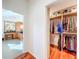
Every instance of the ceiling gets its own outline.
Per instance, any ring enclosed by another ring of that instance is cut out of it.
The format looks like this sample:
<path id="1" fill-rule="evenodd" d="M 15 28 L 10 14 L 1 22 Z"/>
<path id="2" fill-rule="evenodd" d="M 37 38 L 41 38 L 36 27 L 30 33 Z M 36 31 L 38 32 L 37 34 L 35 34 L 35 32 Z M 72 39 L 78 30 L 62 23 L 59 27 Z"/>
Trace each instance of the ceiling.
<path id="1" fill-rule="evenodd" d="M 58 5 L 62 5 L 65 4 L 63 5 L 68 4 L 74 4 L 75 3 L 76 5 L 77 1 L 75 0 L 56 0 L 55 2 L 49 5 L 50 8 L 51 6 L 51 8 Z"/>
<path id="2" fill-rule="evenodd" d="M 23 22 L 23 20 L 24 16 L 20 14 L 14 12 L 10 10 L 7 10 L 3 9 L 2 12 L 2 17 L 4 21 L 9 21 L 16 22 L 20 21 L 18 22 Z"/>
<path id="3" fill-rule="evenodd" d="M 77 4 L 77 1 L 75 0 L 58 0 L 48 6 L 51 12 L 52 12 L 63 9 L 67 7 L 72 6 Z"/>

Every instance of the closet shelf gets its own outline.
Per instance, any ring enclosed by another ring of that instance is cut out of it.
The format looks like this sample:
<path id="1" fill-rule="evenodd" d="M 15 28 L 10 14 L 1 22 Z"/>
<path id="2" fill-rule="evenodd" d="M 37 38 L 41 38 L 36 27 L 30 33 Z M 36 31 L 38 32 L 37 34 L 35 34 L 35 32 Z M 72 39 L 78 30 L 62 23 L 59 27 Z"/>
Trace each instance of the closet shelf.
<path id="1" fill-rule="evenodd" d="M 64 34 L 76 34 L 78 33 L 66 32 L 61 33 Z M 58 33 L 52 33 L 55 34 L 60 34 Z"/>
<path id="2" fill-rule="evenodd" d="M 52 17 L 51 16 L 50 20 L 58 18 L 61 18 L 61 15 L 56 16 Z"/>
<path id="3" fill-rule="evenodd" d="M 78 33 L 67 32 L 63 32 L 63 34 L 76 34 Z"/>
<path id="4" fill-rule="evenodd" d="M 77 12 L 70 12 L 62 14 L 61 14 L 57 16 L 51 17 L 50 20 L 56 19 L 57 18 L 61 18 L 62 15 L 65 16 L 77 15 Z"/>
<path id="5" fill-rule="evenodd" d="M 63 14 L 63 16 L 66 16 L 77 15 L 77 12 L 71 12 Z"/>

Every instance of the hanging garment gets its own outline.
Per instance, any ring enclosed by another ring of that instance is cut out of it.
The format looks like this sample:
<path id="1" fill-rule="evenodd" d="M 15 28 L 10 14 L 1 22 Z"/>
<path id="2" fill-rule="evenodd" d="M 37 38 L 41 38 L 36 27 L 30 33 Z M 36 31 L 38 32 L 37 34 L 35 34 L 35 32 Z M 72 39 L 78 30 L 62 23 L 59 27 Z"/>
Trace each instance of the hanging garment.
<path id="1" fill-rule="evenodd" d="M 52 21 L 50 21 L 50 31 L 52 34 Z"/>
<path id="2" fill-rule="evenodd" d="M 75 16 L 73 16 L 73 31 L 75 31 L 75 23 L 76 19 L 75 21 Z"/>
<path id="3" fill-rule="evenodd" d="M 52 33 L 54 33 L 54 21 L 52 24 Z"/>
<path id="4" fill-rule="evenodd" d="M 59 22 L 57 25 L 58 29 L 56 30 L 60 33 L 64 32 L 63 31 L 62 24 Z"/>
<path id="5" fill-rule="evenodd" d="M 65 39 L 63 34 L 62 36 L 62 41 L 61 39 L 62 44 L 61 42 L 61 48 L 64 48 L 65 46 Z"/>
<path id="6" fill-rule="evenodd" d="M 70 37 L 68 37 L 68 44 L 67 48 L 70 49 Z"/>
<path id="7" fill-rule="evenodd" d="M 58 47 L 61 51 L 61 33 L 58 41 Z"/>
<path id="8" fill-rule="evenodd" d="M 63 48 L 64 47 L 66 46 L 65 41 L 65 35 L 63 36 L 64 42 L 63 46 L 64 44 Z"/>
<path id="9" fill-rule="evenodd" d="M 65 36 L 65 39 L 66 49 L 68 45 L 68 36 Z"/>
<path id="10" fill-rule="evenodd" d="M 73 25 L 72 27 L 73 21 L 72 15 L 70 18 L 70 31 L 73 31 Z"/>
<path id="11" fill-rule="evenodd" d="M 72 36 L 70 39 L 70 50 L 74 50 L 74 42 Z"/>
<path id="12" fill-rule="evenodd" d="M 74 30 L 77 31 L 77 16 L 74 16 Z"/>
<path id="13" fill-rule="evenodd" d="M 69 31 L 69 25 L 70 21 L 69 17 L 67 17 L 68 21 L 67 27 L 67 31 Z"/>
<path id="14" fill-rule="evenodd" d="M 68 27 L 67 29 L 68 25 L 68 17 L 64 17 L 63 24 L 62 22 L 63 26 L 63 30 L 66 31 L 67 31 Z"/>
<path id="15" fill-rule="evenodd" d="M 77 39 L 75 35 L 74 40 L 74 51 L 78 50 L 77 49 Z"/>

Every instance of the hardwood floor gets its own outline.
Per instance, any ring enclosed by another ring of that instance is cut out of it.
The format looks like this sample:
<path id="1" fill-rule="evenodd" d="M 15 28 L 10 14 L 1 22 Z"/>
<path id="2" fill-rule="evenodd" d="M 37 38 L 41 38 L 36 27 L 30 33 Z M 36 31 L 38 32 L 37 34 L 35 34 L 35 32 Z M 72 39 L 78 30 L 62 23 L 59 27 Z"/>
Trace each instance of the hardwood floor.
<path id="1" fill-rule="evenodd" d="M 24 53 L 23 53 L 15 58 L 16 59 L 36 59 L 33 55 L 28 52 Z"/>
<path id="2" fill-rule="evenodd" d="M 50 55 L 49 59 L 76 59 L 76 55 L 74 55 L 64 51 L 60 51 L 58 48 L 50 47 Z"/>

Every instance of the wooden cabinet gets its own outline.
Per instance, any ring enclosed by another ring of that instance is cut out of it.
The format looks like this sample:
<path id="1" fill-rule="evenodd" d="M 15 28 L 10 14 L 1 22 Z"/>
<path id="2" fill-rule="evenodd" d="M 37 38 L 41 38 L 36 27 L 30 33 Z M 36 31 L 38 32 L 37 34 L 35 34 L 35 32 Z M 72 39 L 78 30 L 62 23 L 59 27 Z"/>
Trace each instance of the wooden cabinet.
<path id="1" fill-rule="evenodd" d="M 9 39 L 20 39 L 20 37 L 18 33 L 16 32 L 6 32 L 4 36 L 5 41 L 6 40 Z"/>
<path id="2" fill-rule="evenodd" d="M 13 39 L 13 34 L 5 34 L 5 38 L 6 40 L 9 39 Z"/>

